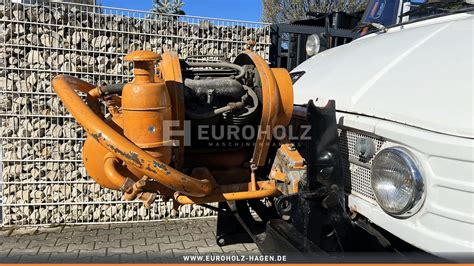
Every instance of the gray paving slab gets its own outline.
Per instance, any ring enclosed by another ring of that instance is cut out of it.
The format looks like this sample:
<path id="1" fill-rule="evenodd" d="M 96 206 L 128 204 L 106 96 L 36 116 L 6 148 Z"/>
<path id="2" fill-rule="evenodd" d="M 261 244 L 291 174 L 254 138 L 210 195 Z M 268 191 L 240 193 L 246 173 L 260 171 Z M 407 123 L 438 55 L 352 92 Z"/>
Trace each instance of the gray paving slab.
<path id="1" fill-rule="evenodd" d="M 216 254 L 241 255 L 256 255 L 260 254 L 256 245 L 252 243 L 238 244 L 221 247 L 217 245 L 215 240 L 216 218 L 206 218 L 191 220 L 178 220 L 129 224 L 107 224 L 30 228 L 0 228 L 0 262 L 5 263 L 29 262 L 54 263 L 139 263 L 146 262 L 150 263 L 183 262 L 183 256 L 196 255 L 200 256 Z"/>

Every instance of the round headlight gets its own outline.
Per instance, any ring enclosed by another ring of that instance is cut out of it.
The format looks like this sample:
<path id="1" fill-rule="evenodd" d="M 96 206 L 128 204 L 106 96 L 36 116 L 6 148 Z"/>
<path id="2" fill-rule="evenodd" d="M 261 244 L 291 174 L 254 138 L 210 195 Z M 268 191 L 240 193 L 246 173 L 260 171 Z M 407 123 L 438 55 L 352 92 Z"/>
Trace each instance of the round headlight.
<path id="1" fill-rule="evenodd" d="M 418 211 L 423 201 L 424 195 L 424 184 L 423 177 L 416 159 L 412 156 L 408 150 L 400 147 L 394 147 L 385 149 L 378 153 L 373 162 L 371 172 L 371 182 L 373 191 L 376 199 L 381 208 L 390 215 L 404 217 L 412 215 Z"/>
<path id="2" fill-rule="evenodd" d="M 306 52 L 308 56 L 313 56 L 319 52 L 321 47 L 321 40 L 318 34 L 313 34 L 309 36 L 308 37 L 306 43 Z"/>

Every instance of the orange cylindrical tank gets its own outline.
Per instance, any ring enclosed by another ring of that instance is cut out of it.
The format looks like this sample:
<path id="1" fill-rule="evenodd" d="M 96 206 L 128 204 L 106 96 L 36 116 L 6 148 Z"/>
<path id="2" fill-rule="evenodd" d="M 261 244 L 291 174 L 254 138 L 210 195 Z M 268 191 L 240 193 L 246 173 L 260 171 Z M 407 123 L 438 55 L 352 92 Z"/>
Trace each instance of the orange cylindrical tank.
<path id="1" fill-rule="evenodd" d="M 123 87 L 122 96 L 123 131 L 125 136 L 135 144 L 163 162 L 168 164 L 171 159 L 171 155 L 172 147 L 169 142 L 163 140 L 163 129 L 162 125 L 164 120 L 171 120 L 171 110 L 170 97 L 166 86 L 163 80 L 156 78 L 154 68 L 154 62 L 160 59 L 159 55 L 150 51 L 136 51 L 126 55 L 125 60 L 134 62 L 134 80 Z"/>

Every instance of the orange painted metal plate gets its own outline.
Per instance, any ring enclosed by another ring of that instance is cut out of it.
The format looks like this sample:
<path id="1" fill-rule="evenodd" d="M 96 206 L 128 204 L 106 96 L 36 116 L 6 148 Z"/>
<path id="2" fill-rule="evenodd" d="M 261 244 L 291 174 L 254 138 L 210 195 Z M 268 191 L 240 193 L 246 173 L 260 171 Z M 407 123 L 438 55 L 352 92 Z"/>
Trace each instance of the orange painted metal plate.
<path id="1" fill-rule="evenodd" d="M 286 126 L 290 120 L 293 110 L 293 89 L 289 75 L 287 71 L 282 69 L 271 69 L 263 58 L 254 52 L 246 52 L 239 55 L 236 59 L 234 63 L 241 65 L 254 64 L 260 78 L 262 93 L 262 114 L 257 142 L 256 143 L 251 163 L 257 166 L 261 166 L 265 165 L 268 151 L 272 138 L 273 130 L 275 126 L 280 125 Z"/>
<path id="2" fill-rule="evenodd" d="M 177 126 L 172 129 L 181 132 L 184 130 L 184 121 L 185 115 L 183 82 L 180 63 L 177 53 L 168 51 L 162 54 L 158 69 L 163 80 L 164 80 L 169 93 L 172 110 L 171 109 L 172 120 L 176 122 Z M 173 149 L 174 161 L 176 169 L 181 169 L 183 165 L 184 151 L 184 136 L 176 136 L 172 138 L 177 141 L 177 146 Z"/>

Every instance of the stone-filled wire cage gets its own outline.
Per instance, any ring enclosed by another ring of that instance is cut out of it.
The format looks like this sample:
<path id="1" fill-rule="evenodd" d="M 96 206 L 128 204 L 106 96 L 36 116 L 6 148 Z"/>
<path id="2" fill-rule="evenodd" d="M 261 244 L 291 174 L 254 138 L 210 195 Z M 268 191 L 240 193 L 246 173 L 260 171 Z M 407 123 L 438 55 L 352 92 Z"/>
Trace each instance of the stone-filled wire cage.
<path id="1" fill-rule="evenodd" d="M 123 61 L 124 55 L 133 50 L 146 49 L 160 53 L 169 49 L 177 51 L 182 58 L 192 58 L 199 60 L 233 59 L 244 49 L 249 40 L 257 41 L 254 50 L 267 59 L 270 45 L 269 24 L 185 16 L 166 15 L 133 10 L 66 3 L 44 3 L 36 5 L 25 5 L 6 0 L 0 0 L 0 173 L 2 225 L 29 225 L 125 222 L 197 217 L 215 215 L 213 211 L 197 206 L 181 206 L 177 214 L 172 209 L 172 203 L 157 200 L 151 209 L 145 209 L 140 201 L 127 202 L 121 200 L 121 193 L 100 188 L 87 174 L 81 160 L 81 148 L 86 134 L 63 106 L 51 87 L 51 79 L 58 74 L 73 75 L 94 84 L 128 82 L 131 77 L 131 65 Z"/>

